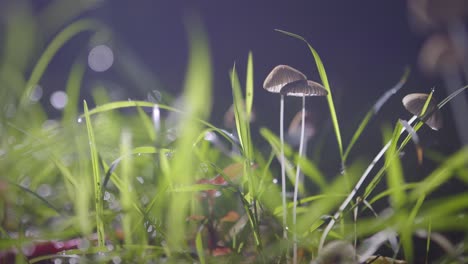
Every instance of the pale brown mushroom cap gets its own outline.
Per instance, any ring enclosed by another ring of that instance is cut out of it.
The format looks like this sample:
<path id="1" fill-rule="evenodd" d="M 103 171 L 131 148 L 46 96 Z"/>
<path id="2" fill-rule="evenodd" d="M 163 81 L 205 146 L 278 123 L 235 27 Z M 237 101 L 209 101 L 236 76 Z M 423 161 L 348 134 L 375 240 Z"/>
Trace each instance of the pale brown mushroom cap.
<path id="1" fill-rule="evenodd" d="M 431 29 L 442 26 L 446 26 L 454 22 L 463 20 L 468 14 L 468 1 L 464 0 L 407 0 L 408 13 L 410 22 L 415 30 L 425 32 Z"/>
<path id="2" fill-rule="evenodd" d="M 422 110 L 426 102 L 429 95 L 422 93 L 413 93 L 407 95 L 403 98 L 402 102 L 404 106 L 408 111 L 414 115 L 420 116 Z M 426 113 L 433 112 L 429 118 L 424 122 L 434 130 L 438 130 L 442 127 L 443 123 L 442 116 L 440 112 L 437 108 L 437 104 L 432 97 L 427 108 Z"/>
<path id="3" fill-rule="evenodd" d="M 427 39 L 421 49 L 419 56 L 419 63 L 421 70 L 428 74 L 442 74 L 446 72 L 451 72 L 456 71 L 459 65 L 464 59 L 465 55 L 461 52 L 457 52 L 451 40 L 449 40 L 447 36 L 439 34 L 435 34 Z"/>
<path id="4" fill-rule="evenodd" d="M 270 92 L 275 93 L 280 93 L 281 89 L 286 85 L 293 82 L 300 80 L 306 80 L 306 76 L 301 72 L 287 65 L 278 65 L 269 73 L 265 80 L 263 84 L 264 89 Z"/>
<path id="5" fill-rule="evenodd" d="M 308 80 L 300 80 L 288 84 L 281 89 L 281 94 L 289 96 L 295 96 L 299 97 L 306 96 L 325 96 L 329 93 L 328 92 L 321 84 Z"/>

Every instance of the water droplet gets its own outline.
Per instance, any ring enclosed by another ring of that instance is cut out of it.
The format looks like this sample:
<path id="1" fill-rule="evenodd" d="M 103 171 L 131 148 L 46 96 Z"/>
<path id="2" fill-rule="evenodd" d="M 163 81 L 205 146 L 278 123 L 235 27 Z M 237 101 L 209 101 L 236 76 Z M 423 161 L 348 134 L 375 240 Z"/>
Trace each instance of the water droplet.
<path id="1" fill-rule="evenodd" d="M 39 196 L 43 197 L 47 197 L 51 195 L 52 193 L 52 187 L 51 189 L 50 185 L 46 184 L 42 184 L 38 187 L 37 192 L 39 195 Z"/>
<path id="2" fill-rule="evenodd" d="M 109 200 L 111 197 L 110 193 L 106 191 L 105 191 L 103 199 L 106 201 L 110 201 Z"/>
<path id="3" fill-rule="evenodd" d="M 161 97 L 162 99 L 161 93 L 157 90 L 153 90 L 153 91 L 148 93 L 147 98 L 148 101 L 156 104 L 161 102 Z"/>
<path id="4" fill-rule="evenodd" d="M 109 244 L 107 246 L 106 244 L 106 248 L 109 250 L 107 251 L 113 251 L 114 249 L 114 248 L 113 244 Z"/>
<path id="5" fill-rule="evenodd" d="M 38 102 L 41 98 L 43 94 L 43 90 L 41 86 L 39 85 L 35 85 L 30 95 L 30 100 L 33 102 Z"/>
<path id="6" fill-rule="evenodd" d="M 278 184 L 278 179 L 274 178 L 273 181 L 274 184 Z"/>
<path id="7" fill-rule="evenodd" d="M 62 259 L 58 258 L 54 259 L 54 264 L 62 264 Z"/>
<path id="8" fill-rule="evenodd" d="M 204 139 L 210 142 L 212 142 L 216 140 L 217 138 L 216 134 L 214 132 L 210 131 L 209 131 L 205 133 Z"/>
<path id="9" fill-rule="evenodd" d="M 81 122 L 83 121 L 81 117 L 77 119 L 78 124 L 79 123 L 83 123 Z"/>
<path id="10" fill-rule="evenodd" d="M 150 233 L 153 231 L 153 226 L 151 225 L 149 225 L 147 229 L 147 232 Z"/>
<path id="11" fill-rule="evenodd" d="M 98 72 L 103 72 L 109 69 L 112 65 L 114 61 L 114 55 L 111 49 L 106 45 L 98 45 L 91 49 L 91 50 L 88 56 L 88 65 L 93 71 Z"/>
<path id="12" fill-rule="evenodd" d="M 144 179 L 140 176 L 139 176 L 135 179 L 138 179 L 136 180 L 142 184 L 144 183 Z"/>
<path id="13" fill-rule="evenodd" d="M 120 264 L 122 260 L 121 259 L 119 256 L 116 256 L 112 257 L 112 262 L 115 264 Z"/>

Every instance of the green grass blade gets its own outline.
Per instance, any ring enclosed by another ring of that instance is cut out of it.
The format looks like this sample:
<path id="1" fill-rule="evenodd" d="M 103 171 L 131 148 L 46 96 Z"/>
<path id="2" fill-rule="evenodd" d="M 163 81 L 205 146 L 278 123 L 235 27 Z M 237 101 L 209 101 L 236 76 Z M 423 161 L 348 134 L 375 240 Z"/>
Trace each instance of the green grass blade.
<path id="1" fill-rule="evenodd" d="M 442 184 L 448 181 L 453 176 L 456 169 L 465 165 L 468 163 L 468 148 L 463 148 L 454 154 L 446 160 L 443 164 L 433 171 L 430 175 L 420 182 L 418 187 L 413 190 L 409 195 L 410 199 L 414 200 L 423 195 L 428 195 Z"/>
<path id="2" fill-rule="evenodd" d="M 90 117 L 88 110 L 87 102 L 84 100 L 84 114 L 86 122 L 87 131 L 91 156 L 91 160 L 93 176 L 94 194 L 94 201 L 96 213 L 96 223 L 98 238 L 98 246 L 104 246 L 105 239 L 105 235 L 103 219 L 103 203 L 101 191 L 101 180 L 99 170 L 99 164 L 97 148 L 95 140 L 94 133 Z"/>
<path id="3" fill-rule="evenodd" d="M 50 62 L 60 48 L 68 41 L 73 37 L 78 34 L 85 31 L 96 31 L 102 28 L 101 24 L 97 21 L 86 19 L 76 21 L 67 27 L 56 36 L 47 47 L 45 51 L 44 51 L 36 64 L 33 69 L 30 77 L 27 82 L 20 101 L 20 107 L 24 107 L 28 103 L 30 95 L 33 90 L 35 85 L 38 84 L 42 76 Z"/>
<path id="4" fill-rule="evenodd" d="M 85 72 L 86 66 L 80 59 L 73 64 L 67 83 L 66 88 L 66 92 L 68 100 L 64 110 L 63 111 L 63 115 L 62 122 L 76 122 L 78 110 L 79 95 L 83 78 Z"/>
<path id="5" fill-rule="evenodd" d="M 246 103 L 245 108 L 246 106 L 246 111 L 247 119 L 250 120 L 251 116 L 253 102 L 254 92 L 254 86 L 253 61 L 253 57 L 252 52 L 249 52 L 248 57 L 247 67 L 246 82 L 246 100 L 245 98 Z"/>
<path id="6" fill-rule="evenodd" d="M 206 35 L 201 26 L 201 22 L 197 19 L 192 18 L 187 25 L 190 49 L 189 63 L 185 80 L 184 97 L 184 105 L 188 110 L 185 114 L 181 116 L 180 125 L 180 134 L 175 147 L 175 153 L 171 161 L 172 173 L 165 177 L 170 177 L 174 185 L 187 185 L 193 183 L 197 168 L 195 158 L 192 152 L 192 146 L 197 137 L 202 130 L 202 125 L 195 119 L 206 119 L 210 113 L 212 102 L 212 70 L 210 53 Z M 188 193 L 175 193 L 170 196 L 167 218 L 168 244 L 170 250 L 180 250 L 186 248 L 186 218 L 189 214 L 189 210 L 192 196 Z"/>
<path id="7" fill-rule="evenodd" d="M 120 154 L 122 158 L 121 165 L 121 171 L 122 187 L 120 190 L 120 198 L 122 206 L 122 211 L 124 212 L 122 216 L 122 224 L 124 235 L 124 244 L 129 245 L 134 244 L 133 239 L 134 234 L 133 229 L 134 225 L 136 224 L 133 215 L 133 201 L 136 200 L 134 196 L 135 190 L 132 181 L 132 168 L 133 160 L 132 155 L 130 155 L 132 147 L 131 144 L 132 138 L 130 132 L 123 130 L 121 137 L 120 150 Z"/>
<path id="8" fill-rule="evenodd" d="M 414 263 L 413 260 L 413 247 L 414 249 L 413 240 L 413 226 L 415 222 L 416 217 L 425 199 L 425 195 L 421 195 L 418 199 L 410 214 L 407 218 L 402 221 L 404 226 L 402 229 L 400 234 L 401 240 L 402 245 L 404 250 L 405 260 L 409 263 Z"/>
<path id="9" fill-rule="evenodd" d="M 392 142 L 389 149 L 385 152 L 385 165 L 383 166 L 387 168 L 387 182 L 388 188 L 394 189 L 395 191 L 391 193 L 390 198 L 391 204 L 393 208 L 397 209 L 401 208 L 404 204 L 406 200 L 406 193 L 402 187 L 405 183 L 403 175 L 403 172 L 399 156 L 397 150 L 397 144 L 402 126 L 400 122 L 397 122 L 393 132 L 393 134 L 390 139 L 390 128 L 385 126 L 384 125 L 383 131 L 384 139 L 384 143 L 390 141 Z"/>
<path id="10" fill-rule="evenodd" d="M 206 262 L 204 249 L 202 239 L 203 224 L 198 230 L 197 232 L 196 239 L 195 241 L 198 258 L 201 264 L 205 264 Z"/>
<path id="11" fill-rule="evenodd" d="M 297 39 L 301 40 L 306 43 L 314 58 L 322 83 L 327 90 L 328 91 L 327 100 L 331 117 L 336 138 L 339 150 L 340 157 L 343 162 L 343 152 L 342 139 L 340 130 L 333 99 L 332 94 L 325 69 L 321 59 L 319 55 L 313 47 L 309 43 L 306 39 L 299 35 L 289 32 L 277 29 L 275 29 L 276 31 Z"/>

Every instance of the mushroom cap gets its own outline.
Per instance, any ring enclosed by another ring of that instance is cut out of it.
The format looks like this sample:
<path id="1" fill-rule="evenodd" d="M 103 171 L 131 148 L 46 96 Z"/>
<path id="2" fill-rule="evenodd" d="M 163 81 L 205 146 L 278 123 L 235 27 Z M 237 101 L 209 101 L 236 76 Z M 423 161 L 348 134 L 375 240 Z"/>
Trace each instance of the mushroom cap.
<path id="1" fill-rule="evenodd" d="M 428 38 L 421 49 L 419 56 L 419 64 L 421 69 L 427 74 L 442 74 L 446 72 L 451 72 L 456 71 L 460 64 L 465 58 L 464 52 L 459 51 L 455 48 L 454 44 L 447 36 L 440 34 L 435 34 Z"/>
<path id="2" fill-rule="evenodd" d="M 265 80 L 263 84 L 264 89 L 270 92 L 275 93 L 280 93 L 281 89 L 286 85 L 292 82 L 300 80 L 306 80 L 306 76 L 301 72 L 287 65 L 278 65 L 269 73 Z"/>
<path id="3" fill-rule="evenodd" d="M 402 102 L 405 108 L 414 115 L 420 116 L 422 110 L 427 99 L 429 95 L 422 93 L 414 93 L 406 95 L 403 99 Z M 432 97 L 427 108 L 426 113 L 433 112 L 430 117 L 425 120 L 425 123 L 434 130 L 438 130 L 442 127 L 443 123 L 442 115 L 441 114 L 434 99 Z"/>
<path id="4" fill-rule="evenodd" d="M 316 82 L 308 80 L 297 80 L 299 81 L 292 82 L 284 86 L 280 91 L 282 95 L 302 97 L 303 96 L 325 96 L 329 93 L 328 92 L 322 85 Z"/>
<path id="5" fill-rule="evenodd" d="M 410 22 L 415 29 L 424 33 L 432 29 L 437 29 L 457 21 L 462 21 L 468 14 L 468 1 L 464 0 L 407 0 L 408 12 Z"/>

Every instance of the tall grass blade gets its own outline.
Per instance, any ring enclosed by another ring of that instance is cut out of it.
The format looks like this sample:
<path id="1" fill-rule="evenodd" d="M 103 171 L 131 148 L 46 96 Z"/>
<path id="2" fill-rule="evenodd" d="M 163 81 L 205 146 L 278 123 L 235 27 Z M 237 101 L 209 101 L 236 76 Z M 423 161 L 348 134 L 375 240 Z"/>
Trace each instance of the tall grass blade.
<path id="1" fill-rule="evenodd" d="M 393 208 L 398 209 L 404 205 L 406 201 L 406 194 L 403 187 L 405 183 L 401 164 L 398 153 L 397 147 L 397 143 L 400 136 L 400 131 L 402 127 L 400 122 L 397 122 L 393 132 L 393 134 L 390 139 L 390 130 L 388 127 L 384 127 L 383 132 L 384 138 L 384 142 L 392 142 L 389 149 L 385 152 L 385 165 L 383 166 L 387 168 L 387 180 L 388 188 L 394 189 L 390 196 L 391 204 Z"/>
<path id="2" fill-rule="evenodd" d="M 343 161 L 343 152 L 342 139 L 340 130 L 333 99 L 332 94 L 325 69 L 321 59 L 319 55 L 313 47 L 309 43 L 306 39 L 299 35 L 279 29 L 274 29 L 276 31 L 294 38 L 301 40 L 306 43 L 313 56 L 320 76 L 322 83 L 327 90 L 328 91 L 327 100 L 332 121 L 341 160 Z"/>
<path id="3" fill-rule="evenodd" d="M 91 160 L 93 176 L 94 196 L 94 202 L 96 213 L 96 224 L 98 239 L 98 246 L 104 246 L 105 233 L 104 229 L 103 214 L 103 204 L 101 186 L 101 180 L 100 176 L 99 167 L 98 153 L 94 135 L 94 133 L 86 101 L 84 101 L 84 115 L 86 122 L 87 131 L 91 156 Z"/>
<path id="4" fill-rule="evenodd" d="M 246 96 L 245 102 L 246 100 L 245 108 L 246 106 L 246 111 L 247 119 L 250 120 L 251 116 L 253 102 L 254 94 L 254 86 L 253 61 L 253 57 L 252 52 L 249 52 L 248 57 L 247 65 L 246 84 Z"/>
<path id="5" fill-rule="evenodd" d="M 79 33 L 86 31 L 96 31 L 102 29 L 102 25 L 98 22 L 94 20 L 87 19 L 83 19 L 75 22 L 69 25 L 56 36 L 47 47 L 36 64 L 33 69 L 30 77 L 27 82 L 20 101 L 20 107 L 24 107 L 28 102 L 35 85 L 38 84 L 42 76 L 50 62 L 60 48 L 68 41 L 73 37 Z"/>
<path id="6" fill-rule="evenodd" d="M 212 102 L 212 71 L 210 54 L 207 39 L 200 22 L 197 18 L 192 17 L 188 22 L 187 27 L 190 49 L 189 61 L 184 88 L 184 105 L 188 111 L 181 117 L 180 124 L 180 134 L 176 144 L 175 153 L 171 163 L 171 175 L 166 175 L 166 177 L 170 177 L 174 185 L 187 185 L 193 183 L 196 172 L 196 168 L 194 156 L 192 153 L 192 145 L 196 139 L 197 135 L 201 132 L 203 126 L 195 119 L 205 119 L 209 115 Z M 188 193 L 177 193 L 170 196 L 167 217 L 168 245 L 170 250 L 180 250 L 186 248 L 186 220 L 192 196 Z"/>
<path id="7" fill-rule="evenodd" d="M 85 72 L 86 66 L 81 60 L 77 60 L 73 65 L 66 85 L 67 103 L 63 111 L 63 116 L 62 120 L 65 122 L 75 122 L 78 115 L 78 109 L 79 95 L 83 78 Z"/>

